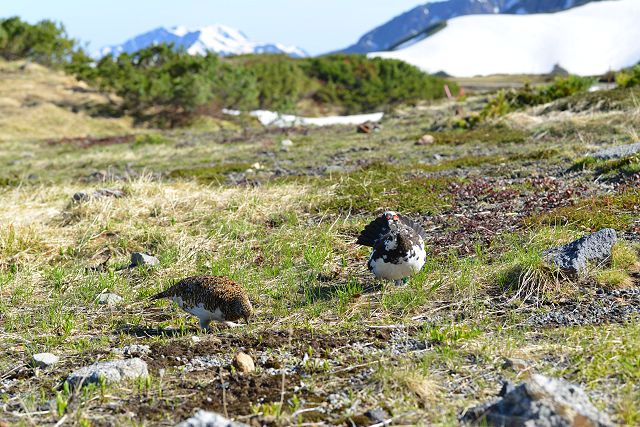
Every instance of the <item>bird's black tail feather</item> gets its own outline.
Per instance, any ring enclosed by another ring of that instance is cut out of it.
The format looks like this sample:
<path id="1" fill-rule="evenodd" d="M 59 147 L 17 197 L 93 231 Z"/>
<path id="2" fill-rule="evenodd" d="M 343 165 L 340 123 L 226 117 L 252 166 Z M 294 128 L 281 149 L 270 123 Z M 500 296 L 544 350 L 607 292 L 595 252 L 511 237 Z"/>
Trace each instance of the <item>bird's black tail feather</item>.
<path id="1" fill-rule="evenodd" d="M 364 246 L 374 247 L 376 241 L 389 232 L 390 230 L 388 221 L 383 214 L 377 218 L 366 226 L 359 236 L 356 243 Z"/>

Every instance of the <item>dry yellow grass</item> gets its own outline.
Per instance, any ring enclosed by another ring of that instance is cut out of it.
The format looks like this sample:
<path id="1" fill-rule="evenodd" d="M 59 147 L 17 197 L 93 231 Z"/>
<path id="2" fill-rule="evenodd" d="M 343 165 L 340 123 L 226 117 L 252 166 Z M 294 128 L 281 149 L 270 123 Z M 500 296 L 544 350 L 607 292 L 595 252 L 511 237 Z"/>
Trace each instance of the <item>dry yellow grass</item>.
<path id="1" fill-rule="evenodd" d="M 90 88 L 85 84 L 61 72 L 50 70 L 39 65 L 22 61 L 10 62 L 0 61 L 0 142 L 70 137 L 114 135 L 133 132 L 131 118 L 104 118 L 92 117 L 82 111 L 88 107 L 108 103 L 109 99 Z"/>

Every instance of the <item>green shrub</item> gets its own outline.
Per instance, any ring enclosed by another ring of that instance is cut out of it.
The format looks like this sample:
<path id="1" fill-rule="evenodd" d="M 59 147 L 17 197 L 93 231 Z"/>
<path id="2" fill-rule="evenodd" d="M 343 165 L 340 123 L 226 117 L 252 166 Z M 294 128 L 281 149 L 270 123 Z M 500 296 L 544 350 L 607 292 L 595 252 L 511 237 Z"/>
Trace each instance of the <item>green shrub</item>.
<path id="1" fill-rule="evenodd" d="M 534 88 L 527 83 L 521 89 L 501 90 L 492 98 L 488 102 L 481 111 L 466 118 L 465 120 L 458 122 L 458 127 L 472 128 L 487 119 L 499 117 L 518 110 L 531 106 L 543 104 L 579 93 L 586 92 L 593 83 L 593 79 L 576 76 L 569 76 L 565 77 L 557 77 L 552 84 L 538 88 Z"/>
<path id="2" fill-rule="evenodd" d="M 310 80 L 305 74 L 300 66 L 300 62 L 283 55 L 276 56 L 264 56 L 260 57 L 254 56 L 245 66 L 255 77 L 257 85 L 258 95 L 258 104 L 259 108 L 274 110 L 282 112 L 295 112 L 296 105 L 303 93 L 304 88 L 310 84 Z"/>
<path id="3" fill-rule="evenodd" d="M 640 64 L 633 67 L 625 70 L 620 71 L 615 78 L 616 82 L 619 87 L 626 88 L 632 87 L 640 85 Z"/>
<path id="4" fill-rule="evenodd" d="M 416 67 L 402 61 L 389 59 L 375 58 L 368 58 L 363 55 L 349 55 L 339 54 L 307 59 L 303 63 L 307 74 L 319 80 L 322 85 L 313 98 L 322 103 L 335 104 L 344 107 L 346 113 L 360 113 L 398 104 L 414 102 L 419 100 L 440 98 L 444 96 L 444 79 L 426 74 L 421 71 Z M 455 83 L 448 83 L 453 90 L 457 90 Z"/>
<path id="5" fill-rule="evenodd" d="M 76 46 L 76 41 L 68 37 L 64 25 L 48 20 L 43 20 L 33 25 L 23 21 L 18 16 L 4 19 L 0 19 L 0 57 L 7 60 L 30 59 L 45 65 L 61 65 L 69 59 Z"/>
<path id="6" fill-rule="evenodd" d="M 138 122 L 146 122 L 163 127 L 172 127 L 189 123 L 212 105 L 217 109 L 224 107 L 254 107 L 256 94 L 255 79 L 244 69 L 223 64 L 216 55 L 194 56 L 183 50 L 176 50 L 170 45 L 158 45 L 140 50 L 132 54 L 122 53 L 117 57 L 107 56 L 101 59 L 93 69 L 79 52 L 67 69 L 75 69 L 78 77 L 92 82 L 105 91 L 113 91 L 123 99 L 122 109 L 133 116 Z"/>

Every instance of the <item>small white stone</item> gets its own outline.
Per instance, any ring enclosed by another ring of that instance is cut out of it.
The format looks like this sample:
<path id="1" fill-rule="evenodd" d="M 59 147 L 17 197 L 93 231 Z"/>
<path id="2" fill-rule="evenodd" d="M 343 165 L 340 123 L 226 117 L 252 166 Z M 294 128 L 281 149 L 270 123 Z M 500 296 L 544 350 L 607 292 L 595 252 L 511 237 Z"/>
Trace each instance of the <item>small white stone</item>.
<path id="1" fill-rule="evenodd" d="M 55 365 L 59 361 L 59 357 L 51 353 L 40 353 L 32 355 L 32 362 L 35 367 L 46 368 Z"/>
<path id="2" fill-rule="evenodd" d="M 201 341 L 201 338 L 197 336 L 192 336 L 191 339 L 194 343 L 197 343 Z"/>
<path id="3" fill-rule="evenodd" d="M 99 304 L 106 305 L 115 305 L 120 303 L 124 300 L 123 299 L 122 297 L 116 294 L 112 293 L 102 293 L 97 296 L 96 300 Z"/>
<path id="4" fill-rule="evenodd" d="M 144 253 L 134 252 L 131 256 L 131 266 L 138 266 L 143 265 L 154 266 L 159 264 L 159 260 L 155 257 Z"/>
<path id="5" fill-rule="evenodd" d="M 281 145 L 284 147 L 290 147 L 294 145 L 293 141 L 290 140 L 290 139 L 286 139 L 281 141 Z"/>

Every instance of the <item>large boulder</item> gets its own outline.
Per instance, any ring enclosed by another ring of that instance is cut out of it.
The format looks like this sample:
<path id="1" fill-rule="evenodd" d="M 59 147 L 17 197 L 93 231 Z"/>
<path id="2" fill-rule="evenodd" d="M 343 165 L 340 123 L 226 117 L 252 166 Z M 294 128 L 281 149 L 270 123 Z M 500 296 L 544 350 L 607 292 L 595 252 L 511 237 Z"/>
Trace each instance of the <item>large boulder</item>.
<path id="1" fill-rule="evenodd" d="M 491 402 L 483 404 L 465 411 L 461 419 L 464 424 L 495 426 L 558 427 L 605 427 L 614 425 L 606 414 L 601 412 L 592 404 L 584 391 L 579 387 L 564 380 L 535 374 L 530 379 L 516 386 L 510 383 L 504 385 L 499 398 Z"/>
<path id="2" fill-rule="evenodd" d="M 595 261 L 599 263 L 604 263 L 610 259 L 612 248 L 617 239 L 616 231 L 612 229 L 606 228 L 559 247 L 548 250 L 544 254 L 549 263 L 556 266 L 565 273 L 571 275 L 577 275 L 585 273 L 589 262 Z"/>
<path id="3" fill-rule="evenodd" d="M 201 410 L 192 417 L 176 425 L 176 427 L 249 427 L 245 424 L 232 421 L 217 413 Z"/>
<path id="4" fill-rule="evenodd" d="M 73 387 L 83 385 L 100 382 L 100 378 L 103 378 L 107 384 L 116 383 L 126 379 L 131 379 L 148 376 L 148 370 L 146 362 L 139 358 L 134 358 L 130 359 L 103 362 L 97 362 L 89 366 L 83 367 L 71 373 L 67 378 L 68 383 Z"/>

